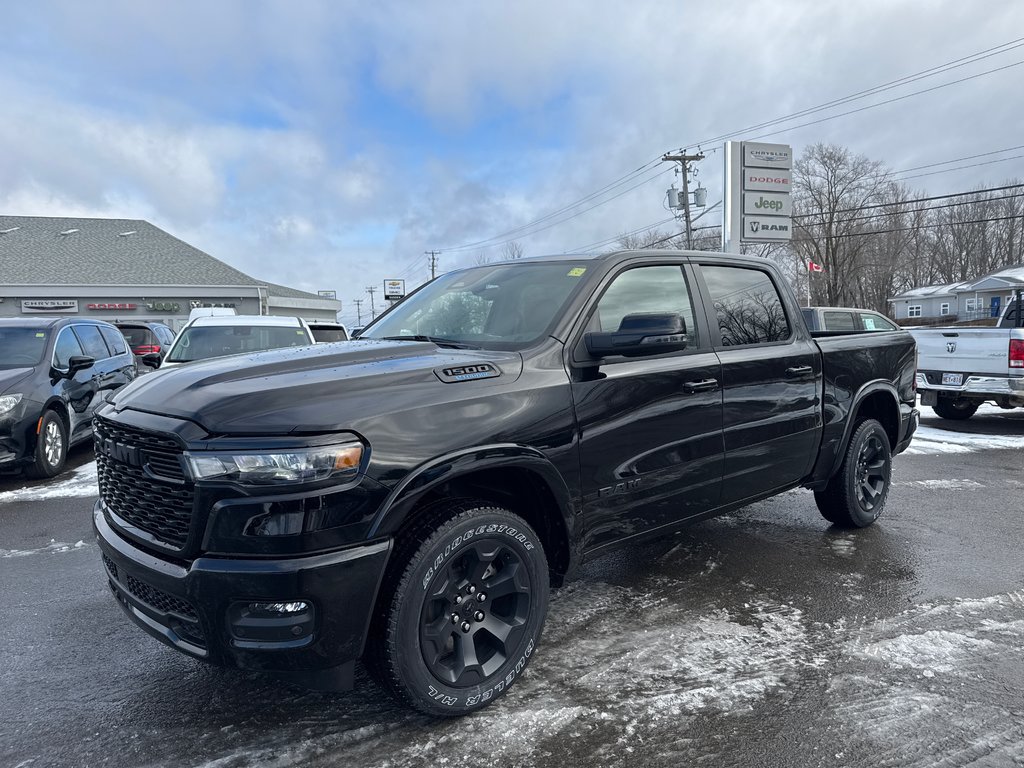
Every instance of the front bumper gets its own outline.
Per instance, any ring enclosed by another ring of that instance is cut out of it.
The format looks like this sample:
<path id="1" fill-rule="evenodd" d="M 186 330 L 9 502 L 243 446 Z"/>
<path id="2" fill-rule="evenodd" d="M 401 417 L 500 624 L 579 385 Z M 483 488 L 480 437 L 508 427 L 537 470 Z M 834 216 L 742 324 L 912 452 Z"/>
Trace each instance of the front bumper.
<path id="1" fill-rule="evenodd" d="M 920 422 L 920 413 L 918 409 L 912 405 L 905 403 L 900 403 L 900 420 L 899 439 L 892 455 L 897 455 L 905 450 L 911 443 L 914 434 Z"/>
<path id="2" fill-rule="evenodd" d="M 97 502 L 92 520 L 112 593 L 130 618 L 145 631 L 175 649 L 217 665 L 273 672 L 310 687 L 341 689 L 349 687 L 355 660 L 361 655 L 377 593 L 391 547 L 390 539 L 311 556 L 276 559 L 202 557 L 181 564 L 153 556 L 133 545 L 113 531 L 103 515 L 102 502 Z M 249 603 L 286 603 L 301 601 L 313 607 L 310 612 L 290 627 L 287 619 L 253 620 L 241 616 Z"/>

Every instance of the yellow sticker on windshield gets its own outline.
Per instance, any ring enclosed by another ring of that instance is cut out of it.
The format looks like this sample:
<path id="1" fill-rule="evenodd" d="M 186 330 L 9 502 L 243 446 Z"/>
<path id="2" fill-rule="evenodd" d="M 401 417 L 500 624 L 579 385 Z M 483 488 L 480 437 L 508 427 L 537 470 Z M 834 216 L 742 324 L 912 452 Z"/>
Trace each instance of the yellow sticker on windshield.
<path id="1" fill-rule="evenodd" d="M 35 335 L 36 338 L 43 338 L 45 337 L 45 333 L 43 332 L 37 332 Z"/>
<path id="2" fill-rule="evenodd" d="M 568 272 L 566 276 L 573 277 L 580 277 L 585 273 L 586 269 L 585 267 L 575 267 Z"/>
<path id="3" fill-rule="evenodd" d="M 305 334 L 306 333 L 302 330 L 298 330 L 297 329 L 296 334 L 300 336 L 304 336 Z"/>

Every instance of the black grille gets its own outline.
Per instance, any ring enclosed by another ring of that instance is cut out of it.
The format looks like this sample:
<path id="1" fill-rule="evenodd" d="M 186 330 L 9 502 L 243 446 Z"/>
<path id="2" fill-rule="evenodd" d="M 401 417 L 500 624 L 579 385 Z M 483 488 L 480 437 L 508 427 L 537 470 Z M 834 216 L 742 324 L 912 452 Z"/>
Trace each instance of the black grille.
<path id="1" fill-rule="evenodd" d="M 107 508 L 120 518 L 150 534 L 162 542 L 179 549 L 184 546 L 188 537 L 192 516 L 194 495 L 191 486 L 161 482 L 146 475 L 142 469 L 115 461 L 98 451 L 96 457 L 100 495 Z"/>
<path id="2" fill-rule="evenodd" d="M 171 480 L 184 481 L 184 473 L 181 462 L 182 449 L 176 441 L 172 438 L 110 421 L 98 416 L 93 423 L 97 441 L 108 439 L 118 443 L 138 449 L 142 463 L 154 474 Z"/>
<path id="3" fill-rule="evenodd" d="M 157 611 L 161 613 L 172 613 L 194 622 L 198 619 L 197 615 L 193 607 L 187 602 L 143 582 L 129 574 L 126 574 L 124 583 L 130 593 L 139 600 Z"/>
<path id="4" fill-rule="evenodd" d="M 116 565 L 105 553 L 102 557 L 103 562 L 109 571 L 111 576 L 116 580 L 118 579 L 118 570 Z"/>

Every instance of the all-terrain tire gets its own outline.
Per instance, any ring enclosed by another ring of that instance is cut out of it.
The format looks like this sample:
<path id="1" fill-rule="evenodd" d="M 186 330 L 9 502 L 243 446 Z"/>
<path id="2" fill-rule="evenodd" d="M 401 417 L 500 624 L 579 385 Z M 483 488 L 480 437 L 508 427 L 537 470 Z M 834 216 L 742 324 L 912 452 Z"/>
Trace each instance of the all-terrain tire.
<path id="1" fill-rule="evenodd" d="M 875 522 L 883 511 L 890 487 L 892 458 L 888 435 L 877 420 L 867 419 L 856 426 L 848 444 L 839 470 L 824 489 L 814 494 L 817 507 L 824 518 L 835 525 L 843 527 L 865 527 Z"/>
<path id="2" fill-rule="evenodd" d="M 935 413 L 942 418 L 950 420 L 965 420 L 971 418 L 979 408 L 980 403 L 968 400 L 957 400 L 950 398 L 941 398 L 932 406 Z"/>
<path id="3" fill-rule="evenodd" d="M 34 461 L 24 469 L 27 478 L 37 479 L 53 477 L 63 470 L 68 452 L 68 439 L 66 426 L 59 414 L 52 410 L 47 410 L 43 414 L 38 433 L 36 443 Z"/>
<path id="4" fill-rule="evenodd" d="M 548 563 L 539 537 L 524 520 L 507 510 L 484 501 L 458 500 L 439 503 L 418 511 L 419 522 L 398 540 L 381 587 L 365 655 L 370 672 L 402 702 L 430 715 L 446 717 L 460 716 L 489 705 L 507 691 L 520 676 L 535 651 L 546 617 L 549 589 Z"/>

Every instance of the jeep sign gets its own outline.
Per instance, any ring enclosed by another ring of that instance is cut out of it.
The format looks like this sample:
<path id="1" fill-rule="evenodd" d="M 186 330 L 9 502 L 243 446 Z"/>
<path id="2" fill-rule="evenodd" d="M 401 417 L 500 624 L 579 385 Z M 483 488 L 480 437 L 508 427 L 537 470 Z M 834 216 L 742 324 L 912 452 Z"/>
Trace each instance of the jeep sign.
<path id="1" fill-rule="evenodd" d="M 790 194 L 776 194 L 761 192 L 745 192 L 743 196 L 744 202 L 743 210 L 745 214 L 791 216 L 792 212 L 792 203 Z"/>

